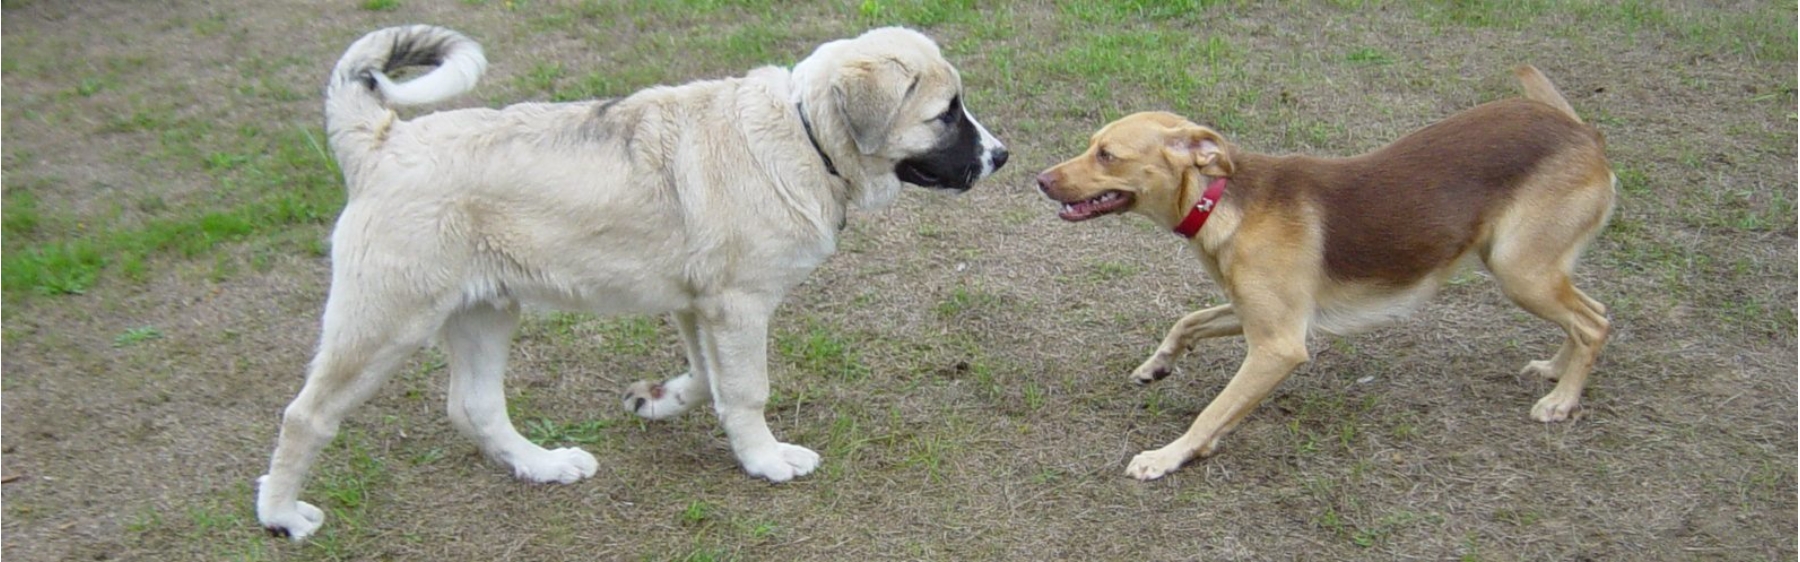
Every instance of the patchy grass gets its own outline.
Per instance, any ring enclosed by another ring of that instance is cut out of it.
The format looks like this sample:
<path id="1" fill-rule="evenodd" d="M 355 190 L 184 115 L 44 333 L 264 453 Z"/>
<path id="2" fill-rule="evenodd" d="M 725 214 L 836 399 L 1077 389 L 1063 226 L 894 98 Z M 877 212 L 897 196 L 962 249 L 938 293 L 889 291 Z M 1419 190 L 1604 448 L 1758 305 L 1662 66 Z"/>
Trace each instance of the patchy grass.
<path id="1" fill-rule="evenodd" d="M 155 327 L 151 326 L 128 329 L 113 339 L 115 347 L 128 347 L 147 341 L 161 338 L 163 335 L 161 331 Z"/>
<path id="2" fill-rule="evenodd" d="M 298 225 L 318 226 L 333 218 L 343 202 L 343 190 L 331 175 L 334 169 L 319 142 L 322 133 L 299 128 L 271 135 L 247 126 L 241 133 L 242 152 L 212 152 L 201 159 L 186 140 L 171 141 L 178 151 L 196 155 L 174 161 L 197 160 L 224 189 L 262 192 L 244 203 L 171 209 L 153 197 L 145 199 L 145 209 L 159 212 L 137 224 L 110 226 L 124 212 L 116 208 L 99 215 L 83 217 L 41 211 L 32 190 L 51 186 L 28 186 L 8 191 L 7 236 L 3 270 L 5 294 L 9 303 L 37 295 L 72 295 L 84 293 L 110 271 L 141 278 L 146 261 L 169 254 L 192 258 L 207 255 L 224 245 L 258 238 L 271 239 Z M 164 139 L 182 138 L 184 134 L 165 133 Z"/>
<path id="3" fill-rule="evenodd" d="M 1341 0 L 1318 3 L 894 0 L 799 4 L 764 0 L 353 2 L 348 10 L 260 0 L 145 10 L 119 3 L 6 2 L 0 248 L 4 295 L 5 405 L 5 557 L 20 560 L 401 560 L 1282 559 L 1390 559 L 1791 560 L 1795 558 L 1795 7 L 1777 3 Z M 446 24 L 481 40 L 493 64 L 478 91 L 446 108 L 618 97 L 652 85 L 734 75 L 761 64 L 793 64 L 821 42 L 896 23 L 933 35 L 962 72 L 969 108 L 1013 150 L 1010 167 L 962 197 L 909 192 L 890 210 L 852 214 L 837 255 L 791 295 L 771 326 L 769 422 L 777 436 L 821 452 L 819 472 L 780 487 L 745 478 L 709 409 L 646 424 L 617 408 L 617 392 L 631 381 L 682 372 L 685 351 L 666 319 L 533 311 L 522 322 L 508 366 L 509 414 L 531 441 L 593 451 L 604 467 L 593 479 L 569 486 L 523 485 L 490 464 L 446 422 L 443 354 L 423 352 L 351 417 L 321 457 L 303 496 L 329 512 L 323 532 L 303 546 L 264 536 L 255 521 L 252 482 L 265 469 L 281 408 L 297 391 L 314 345 L 329 276 L 325 238 L 345 196 L 319 130 L 318 83 L 348 42 L 377 27 L 413 21 Z M 1576 270 L 1582 288 L 1608 305 L 1615 327 L 1577 422 L 1545 426 L 1525 414 L 1550 385 L 1513 376 L 1526 361 L 1550 357 L 1562 334 L 1509 303 L 1478 269 L 1459 274 L 1416 319 L 1364 335 L 1314 340 L 1314 358 L 1226 440 L 1220 453 L 1148 485 L 1120 475 L 1132 454 L 1173 440 L 1224 386 L 1245 352 L 1240 339 L 1199 343 L 1172 378 L 1142 389 L 1124 379 L 1182 312 L 1225 300 L 1175 238 L 1134 217 L 1065 225 L 1031 186 L 1031 174 L 1080 150 L 1097 126 L 1130 112 L 1163 108 L 1215 126 L 1247 150 L 1344 156 L 1366 151 L 1462 108 L 1516 93 L 1507 68 L 1536 63 L 1606 136 L 1621 192 L 1614 218 Z"/>
<path id="4" fill-rule="evenodd" d="M 801 371 L 847 381 L 855 381 L 867 376 L 871 372 L 856 350 L 857 340 L 852 336 L 828 327 L 815 326 L 798 333 L 776 333 L 774 347 L 780 357 L 792 363 Z"/>

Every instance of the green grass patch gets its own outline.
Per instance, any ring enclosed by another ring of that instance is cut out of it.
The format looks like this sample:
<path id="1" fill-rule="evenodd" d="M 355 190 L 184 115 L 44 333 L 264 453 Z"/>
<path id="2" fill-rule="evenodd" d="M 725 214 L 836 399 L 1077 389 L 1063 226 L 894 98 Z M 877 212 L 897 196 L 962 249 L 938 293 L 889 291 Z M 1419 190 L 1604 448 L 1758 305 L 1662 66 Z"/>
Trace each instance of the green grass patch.
<path id="1" fill-rule="evenodd" d="M 697 500 L 688 503 L 678 518 L 683 525 L 694 526 L 700 525 L 711 519 L 718 510 L 717 507 L 704 501 Z"/>
<path id="2" fill-rule="evenodd" d="M 113 347 L 130 347 L 148 341 L 162 338 L 164 334 L 158 329 L 151 326 L 135 328 L 127 330 L 114 338 Z"/>
<path id="3" fill-rule="evenodd" d="M 633 316 L 607 318 L 598 322 L 598 330 L 602 343 L 602 348 L 609 353 L 641 356 L 649 354 L 664 344 L 665 337 L 662 330 L 662 323 L 653 317 Z"/>
<path id="4" fill-rule="evenodd" d="M 7 190 L 0 202 L 0 214 L 3 214 L 3 233 L 6 241 L 15 241 L 32 238 L 36 234 L 44 219 L 39 213 L 36 195 L 24 188 L 13 188 Z"/>
<path id="5" fill-rule="evenodd" d="M 85 293 L 97 279 L 108 262 L 106 255 L 111 246 L 102 246 L 89 241 L 77 240 L 73 241 L 29 245 L 18 250 L 8 250 L 0 261 L 0 284 L 3 284 L 7 302 L 13 302 L 32 294 L 55 295 L 76 295 Z"/>
<path id="6" fill-rule="evenodd" d="M 864 23 L 871 26 L 902 24 L 927 28 L 949 23 L 962 23 L 977 16 L 975 0 L 864 0 L 857 6 L 857 13 Z"/>
<path id="7" fill-rule="evenodd" d="M 633 65 L 592 72 L 578 79 L 570 80 L 551 80 L 551 100 L 561 102 L 616 98 L 626 96 L 644 88 L 661 83 L 666 77 L 661 66 L 643 65 Z"/>
<path id="8" fill-rule="evenodd" d="M 532 442 L 544 447 L 555 447 L 573 445 L 587 445 L 603 442 L 606 438 L 607 432 L 614 424 L 611 420 L 600 419 L 571 423 L 562 423 L 543 418 L 534 418 L 526 421 L 523 425 L 523 435 Z"/>
<path id="9" fill-rule="evenodd" d="M 977 288 L 957 286 L 933 308 L 940 317 L 952 318 L 982 311 L 993 310 L 1001 306 L 1002 300 L 999 295 Z"/>
<path id="10" fill-rule="evenodd" d="M 1106 260 L 1100 260 L 1089 264 L 1090 277 L 1097 283 L 1104 284 L 1120 281 L 1138 275 L 1142 270 L 1142 266 L 1130 263 Z"/>
<path id="11" fill-rule="evenodd" d="M 1147 20 L 1162 20 L 1198 17 L 1208 7 L 1225 3 L 1224 0 L 1121 0 L 1117 1 L 1095 0 L 1065 0 L 1058 3 L 1059 10 L 1080 21 L 1091 24 L 1123 24 Z"/>
<path id="12" fill-rule="evenodd" d="M 1412 3 L 1415 14 L 1422 20 L 1438 24 L 1468 27 L 1494 27 L 1514 29 L 1523 28 L 1549 9 L 1551 5 L 1545 0 L 1453 0 L 1446 2 L 1425 1 Z"/>
<path id="13" fill-rule="evenodd" d="M 1386 65 L 1394 63 L 1395 61 L 1393 56 L 1379 49 L 1371 47 L 1361 47 L 1351 51 L 1346 55 L 1345 60 L 1352 63 L 1367 65 Z"/>
<path id="14" fill-rule="evenodd" d="M 322 225 L 332 219 L 344 205 L 344 195 L 333 166 L 311 130 L 294 129 L 257 148 L 261 153 L 206 157 L 222 186 L 265 194 L 240 204 L 217 207 L 198 205 L 175 208 L 131 226 L 107 229 L 102 220 L 86 221 L 91 228 L 49 236 L 42 232 L 49 219 L 30 193 L 9 193 L 7 198 L 5 251 L 0 276 L 7 302 L 18 302 L 36 295 L 75 295 L 85 293 L 108 271 L 141 275 L 145 263 L 158 256 L 171 255 L 191 258 L 205 254 L 222 245 L 278 233 L 297 225 Z"/>
<path id="15" fill-rule="evenodd" d="M 801 332 L 780 333 L 775 336 L 775 348 L 779 356 L 803 371 L 849 380 L 859 380 L 865 378 L 871 371 L 856 349 L 856 341 L 852 336 L 825 326 L 814 325 Z"/>
<path id="16" fill-rule="evenodd" d="M 1231 72 L 1239 55 L 1236 48 L 1222 35 L 1198 34 L 1183 30 L 1139 30 L 1127 32 L 1092 33 L 1075 40 L 1052 59 L 1051 65 L 1063 75 L 1079 77 L 1086 87 L 1088 97 L 1094 99 L 1110 99 L 1121 84 L 1147 89 L 1158 98 L 1178 102 L 1202 97 L 1211 90 L 1220 76 Z M 1108 114 L 1104 118 L 1113 119 L 1123 115 L 1123 110 L 1116 115 Z M 1181 107 L 1173 107 L 1178 113 L 1186 110 Z"/>

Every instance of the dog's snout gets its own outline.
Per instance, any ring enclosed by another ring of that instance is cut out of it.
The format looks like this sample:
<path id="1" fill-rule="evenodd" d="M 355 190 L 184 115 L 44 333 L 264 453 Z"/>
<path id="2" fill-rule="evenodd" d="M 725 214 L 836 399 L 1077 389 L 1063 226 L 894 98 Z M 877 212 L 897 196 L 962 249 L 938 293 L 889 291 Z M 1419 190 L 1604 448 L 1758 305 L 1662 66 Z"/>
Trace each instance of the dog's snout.
<path id="1" fill-rule="evenodd" d="M 1047 195 L 1053 189 L 1057 178 L 1052 172 L 1047 171 L 1040 174 L 1036 177 L 1038 188 Z"/>
<path id="2" fill-rule="evenodd" d="M 1008 161 L 1010 154 L 1003 146 L 994 150 L 991 154 L 992 170 L 997 171 L 1003 167 Z"/>

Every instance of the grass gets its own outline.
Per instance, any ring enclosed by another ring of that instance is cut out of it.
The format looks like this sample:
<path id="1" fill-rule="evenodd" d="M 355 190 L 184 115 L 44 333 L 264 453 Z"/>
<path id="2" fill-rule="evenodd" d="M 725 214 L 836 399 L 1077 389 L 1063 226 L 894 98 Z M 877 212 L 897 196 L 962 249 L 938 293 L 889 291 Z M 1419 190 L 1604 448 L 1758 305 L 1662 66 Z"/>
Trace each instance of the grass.
<path id="1" fill-rule="evenodd" d="M 870 368 L 862 360 L 857 349 L 858 344 L 851 336 L 828 327 L 815 326 L 798 333 L 776 333 L 773 347 L 779 357 L 792 363 L 803 372 L 821 375 L 834 379 L 853 381 L 869 376 Z"/>
<path id="2" fill-rule="evenodd" d="M 1776 3 L 1350 0 L 1275 6 L 1211 0 L 984 4 L 955 0 L 877 0 L 799 5 L 758 0 L 358 2 L 336 19 L 291 18 L 293 7 L 271 2 L 73 17 L 61 3 L 7 1 L 1 249 L 5 303 L 6 474 L 7 558 L 226 560 L 1264 559 L 1300 551 L 1318 559 L 1793 559 L 1795 362 L 1794 8 Z M 792 292 L 771 326 L 769 426 L 777 437 L 821 452 L 818 472 L 782 486 L 745 478 L 708 407 L 665 422 L 641 422 L 618 409 L 617 394 L 628 382 L 681 372 L 684 349 L 666 319 L 533 310 L 524 319 L 509 360 L 509 414 L 530 441 L 594 451 L 604 469 L 575 486 L 525 486 L 488 462 L 446 422 L 443 354 L 420 354 L 344 423 L 303 494 L 330 513 L 321 534 L 300 547 L 257 531 L 250 483 L 265 467 L 280 407 L 293 397 L 316 340 L 329 271 L 325 241 L 344 194 L 317 126 L 320 74 L 353 38 L 397 18 L 451 25 L 482 41 L 492 63 L 477 93 L 443 108 L 599 98 L 798 60 L 819 43 L 878 25 L 909 24 L 936 38 L 961 71 L 969 107 L 1013 150 L 1013 165 L 962 197 L 909 192 L 892 209 L 852 213 L 837 255 Z M 1621 186 L 1618 212 L 1576 270 L 1583 290 L 1608 304 L 1615 328 L 1577 424 L 1539 425 L 1525 415 L 1549 385 L 1513 376 L 1524 361 L 1549 357 L 1561 335 L 1508 302 L 1479 271 L 1459 273 L 1417 319 L 1365 335 L 1313 340 L 1314 359 L 1242 422 L 1216 455 L 1148 485 L 1121 476 L 1131 455 L 1177 437 L 1229 380 L 1245 350 L 1241 339 L 1202 342 L 1180 364 L 1180 375 L 1142 389 L 1123 380 L 1182 311 L 1226 301 L 1176 240 L 1139 218 L 1060 223 L 1029 184 L 1034 172 L 1078 151 L 1101 123 L 1140 109 L 1169 109 L 1213 125 L 1255 151 L 1354 155 L 1466 106 L 1515 93 L 1505 68 L 1524 60 L 1544 68 L 1606 139 Z"/>
<path id="3" fill-rule="evenodd" d="M 542 418 L 533 418 L 525 421 L 522 426 L 524 436 L 529 440 L 547 448 L 551 448 L 574 445 L 590 445 L 603 442 L 607 436 L 606 430 L 613 426 L 613 421 L 601 419 L 572 423 L 560 423 Z"/>
<path id="4" fill-rule="evenodd" d="M 977 3 L 972 0 L 903 0 L 893 1 L 863 0 L 857 7 L 857 12 L 864 22 L 870 25 L 888 24 L 896 22 L 919 27 L 929 27 L 950 23 L 960 23 L 969 21 L 978 16 L 974 9 Z"/>
<path id="5" fill-rule="evenodd" d="M 343 193 L 318 142 L 319 133 L 301 128 L 270 136 L 247 128 L 246 140 L 262 140 L 263 153 L 212 153 L 199 162 L 228 188 L 273 192 L 241 203 L 219 207 L 195 207 L 168 210 L 135 225 L 105 226 L 114 217 L 77 217 L 41 208 L 30 185 L 7 192 L 6 229 L 3 282 L 7 302 L 16 302 L 36 296 L 77 295 L 85 293 L 108 272 L 123 272 L 141 279 L 145 262 L 161 256 L 208 257 L 224 244 L 278 237 L 291 227 L 324 224 L 342 207 Z M 165 133 L 164 139 L 183 137 L 186 133 Z M 186 140 L 170 141 L 186 149 Z"/>
<path id="6" fill-rule="evenodd" d="M 1395 61 L 1392 55 L 1381 50 L 1369 47 L 1362 47 L 1353 50 L 1346 55 L 1345 60 L 1353 63 L 1373 65 L 1384 65 L 1393 64 Z"/>
<path id="7" fill-rule="evenodd" d="M 979 288 L 957 286 L 932 309 L 940 316 L 949 319 L 975 316 L 995 312 L 1004 305 L 1004 299 L 1001 295 Z"/>
<path id="8" fill-rule="evenodd" d="M 149 340 L 159 339 L 164 336 L 161 331 L 152 326 L 144 326 L 146 327 L 133 328 L 125 331 L 114 338 L 114 347 L 130 347 Z"/>

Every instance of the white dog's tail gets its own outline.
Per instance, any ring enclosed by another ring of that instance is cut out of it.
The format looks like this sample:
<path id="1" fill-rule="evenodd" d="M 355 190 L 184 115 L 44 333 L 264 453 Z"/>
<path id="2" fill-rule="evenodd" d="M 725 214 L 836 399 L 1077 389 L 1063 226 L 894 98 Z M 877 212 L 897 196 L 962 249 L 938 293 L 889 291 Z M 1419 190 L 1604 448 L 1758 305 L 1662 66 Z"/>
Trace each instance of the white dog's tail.
<path id="1" fill-rule="evenodd" d="M 350 46 L 334 68 L 327 84 L 325 112 L 327 132 L 341 165 L 348 173 L 353 167 L 355 157 L 365 153 L 379 143 L 393 117 L 390 107 L 431 103 L 447 99 L 473 89 L 488 64 L 479 44 L 454 30 L 429 25 L 412 25 L 382 29 L 365 35 Z M 436 66 L 425 74 L 403 83 L 394 83 L 386 74 L 411 66 Z"/>

